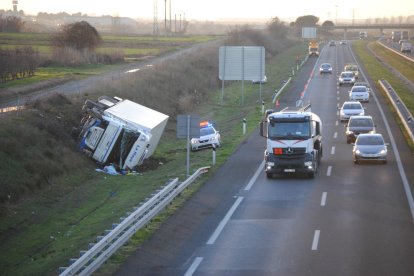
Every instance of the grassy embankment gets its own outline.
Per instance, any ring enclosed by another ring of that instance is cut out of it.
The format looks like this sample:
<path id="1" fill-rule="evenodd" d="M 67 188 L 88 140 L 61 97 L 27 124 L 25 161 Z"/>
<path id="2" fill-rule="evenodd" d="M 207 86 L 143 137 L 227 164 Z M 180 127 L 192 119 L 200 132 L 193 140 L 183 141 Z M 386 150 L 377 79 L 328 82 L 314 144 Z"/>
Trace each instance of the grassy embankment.
<path id="1" fill-rule="evenodd" d="M 46 115 L 35 110 L 25 112 L 19 117 L 9 117 L 3 119 L 0 136 L 11 152 L 23 143 L 34 144 L 29 150 L 33 160 L 26 160 L 24 164 L 16 158 L 8 162 L 8 168 L 4 167 L 6 163 L 1 163 L 2 169 L 12 170 L 7 177 L 18 177 L 30 181 L 30 174 L 19 174 L 19 168 L 34 170 L 46 170 L 52 166 L 59 167 L 66 172 L 63 177 L 47 178 L 50 183 L 47 188 L 30 190 L 31 195 L 17 204 L 10 203 L 3 206 L 0 227 L 1 239 L 0 252 L 0 264 L 5 275 L 54 275 L 59 266 L 67 265 L 69 258 L 76 257 L 79 250 L 87 248 L 87 244 L 93 241 L 129 210 L 147 197 L 170 178 L 179 177 L 182 181 L 185 176 L 185 141 L 176 139 L 174 127 L 166 131 L 154 156 L 153 161 L 160 162 L 156 170 L 149 170 L 138 175 L 120 176 L 109 176 L 93 172 L 95 165 L 80 154 L 65 150 L 69 145 L 61 145 L 59 137 L 52 137 L 45 131 L 45 127 L 58 127 L 60 118 L 53 118 L 58 123 L 42 127 L 42 121 Z M 136 234 L 124 253 L 115 257 L 114 265 L 123 260 L 124 256 L 158 227 L 164 219 L 201 185 L 228 157 L 246 137 L 242 135 L 242 118 L 247 118 L 249 134 L 255 129 L 261 115 L 258 100 L 258 86 L 245 83 L 245 104 L 241 107 L 240 102 L 241 86 L 239 82 L 226 85 L 224 105 L 219 105 L 221 91 L 213 91 L 206 101 L 202 102 L 196 112 L 203 118 L 214 120 L 222 135 L 223 145 L 217 152 L 216 166 L 183 194 L 165 213 L 156 219 L 146 228 Z M 268 84 L 262 86 L 263 94 L 269 108 L 272 93 L 289 74 L 285 69 L 293 66 L 296 56 L 305 54 L 304 44 L 285 51 L 271 60 L 267 65 Z M 211 163 L 211 151 L 206 150 L 191 154 L 191 171 Z M 50 157 L 43 165 L 37 161 L 36 155 Z M 80 106 L 68 104 L 64 107 L 78 113 Z M 100 95 L 101 91 L 89 92 L 90 99 Z M 24 158 L 29 152 L 20 151 L 20 157 Z M 14 130 L 20 139 L 11 138 Z M 3 152 L 2 160 L 7 160 L 9 156 Z M 30 126 L 35 119 L 37 129 Z M 58 110 L 65 115 L 71 111 Z M 81 105 L 81 99 L 76 100 Z"/>
<path id="2" fill-rule="evenodd" d="M 392 66 L 407 78 L 414 81 L 414 64 L 381 46 L 378 42 L 358 41 L 353 46 L 356 54 L 362 61 L 369 75 L 374 81 L 373 86 L 374 84 L 378 92 L 380 90 L 386 99 L 386 96 L 377 80 L 384 79 L 388 81 L 398 94 L 401 99 L 410 111 L 414 115 L 414 93 L 408 89 L 398 77 L 394 73 L 389 70 L 376 58 L 372 54 L 367 48 L 368 47 L 372 50 L 386 63 Z M 401 122 L 391 103 L 389 103 L 390 109 L 392 110 L 395 117 L 407 139 L 406 140 L 414 153 L 414 145 L 410 142 Z"/>

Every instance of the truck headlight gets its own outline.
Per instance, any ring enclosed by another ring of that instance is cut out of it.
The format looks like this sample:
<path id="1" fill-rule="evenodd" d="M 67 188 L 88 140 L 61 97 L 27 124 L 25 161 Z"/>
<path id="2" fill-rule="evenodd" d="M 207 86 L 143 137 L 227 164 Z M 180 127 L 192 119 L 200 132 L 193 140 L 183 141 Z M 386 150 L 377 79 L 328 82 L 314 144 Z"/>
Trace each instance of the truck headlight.
<path id="1" fill-rule="evenodd" d="M 313 163 L 312 161 L 308 161 L 304 162 L 304 165 L 308 167 L 310 167 L 314 164 Z"/>
<path id="2" fill-rule="evenodd" d="M 276 164 L 273 162 L 267 162 L 267 166 L 270 167 L 272 167 Z"/>

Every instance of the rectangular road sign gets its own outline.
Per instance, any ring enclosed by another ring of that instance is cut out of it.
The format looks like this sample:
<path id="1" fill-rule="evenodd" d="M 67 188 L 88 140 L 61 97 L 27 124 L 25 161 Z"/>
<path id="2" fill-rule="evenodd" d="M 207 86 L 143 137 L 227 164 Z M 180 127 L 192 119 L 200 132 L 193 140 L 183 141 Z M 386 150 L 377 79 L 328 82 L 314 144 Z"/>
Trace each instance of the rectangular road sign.
<path id="1" fill-rule="evenodd" d="M 200 117 L 196 115 L 177 115 L 177 138 L 180 139 L 187 138 L 188 134 L 190 139 L 193 138 L 199 138 L 200 136 Z M 188 123 L 190 124 L 188 130 Z"/>
<path id="2" fill-rule="evenodd" d="M 263 80 L 265 73 L 265 51 L 264 47 L 260 46 L 222 46 L 219 50 L 219 80 Z"/>

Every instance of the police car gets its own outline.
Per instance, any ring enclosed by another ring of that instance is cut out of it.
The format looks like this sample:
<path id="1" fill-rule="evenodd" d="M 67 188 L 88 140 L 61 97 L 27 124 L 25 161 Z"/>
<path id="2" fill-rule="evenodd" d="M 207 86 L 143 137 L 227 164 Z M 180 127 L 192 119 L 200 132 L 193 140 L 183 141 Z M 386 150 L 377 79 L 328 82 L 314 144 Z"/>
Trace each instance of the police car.
<path id="1" fill-rule="evenodd" d="M 214 128 L 212 124 L 206 121 L 204 121 L 200 123 L 200 137 L 198 138 L 192 138 L 190 144 L 191 142 L 191 149 L 194 151 L 205 148 L 216 147 L 214 148 L 220 147 L 221 144 L 220 139 L 220 135 L 218 131 Z"/>

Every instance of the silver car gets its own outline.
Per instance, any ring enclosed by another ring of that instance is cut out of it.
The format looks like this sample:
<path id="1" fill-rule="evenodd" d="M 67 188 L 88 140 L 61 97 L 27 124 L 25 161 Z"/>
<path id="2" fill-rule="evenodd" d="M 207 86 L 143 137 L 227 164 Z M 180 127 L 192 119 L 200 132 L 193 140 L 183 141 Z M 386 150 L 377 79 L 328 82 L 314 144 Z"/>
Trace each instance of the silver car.
<path id="1" fill-rule="evenodd" d="M 345 71 L 341 73 L 338 80 L 339 84 L 339 86 L 346 85 L 354 85 L 355 81 L 355 77 L 353 72 L 349 71 Z"/>
<path id="2" fill-rule="evenodd" d="M 340 121 L 345 121 L 349 120 L 350 117 L 356 115 L 365 115 L 365 110 L 362 105 L 359 101 L 345 101 L 340 109 L 339 116 L 340 114 Z"/>
<path id="3" fill-rule="evenodd" d="M 368 92 L 370 93 L 371 89 L 370 90 L 370 86 L 368 82 L 360 81 L 358 82 L 356 82 L 355 81 L 354 86 L 364 86 L 366 87 Z"/>
<path id="4" fill-rule="evenodd" d="M 358 162 L 363 160 L 370 161 L 372 160 L 381 162 L 385 164 L 387 161 L 387 149 L 388 143 L 385 143 L 382 135 L 378 133 L 374 134 L 360 134 L 353 145 L 353 161 L 357 164 Z"/>

